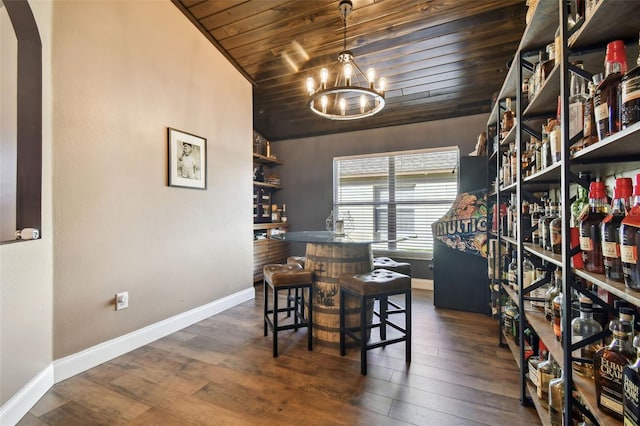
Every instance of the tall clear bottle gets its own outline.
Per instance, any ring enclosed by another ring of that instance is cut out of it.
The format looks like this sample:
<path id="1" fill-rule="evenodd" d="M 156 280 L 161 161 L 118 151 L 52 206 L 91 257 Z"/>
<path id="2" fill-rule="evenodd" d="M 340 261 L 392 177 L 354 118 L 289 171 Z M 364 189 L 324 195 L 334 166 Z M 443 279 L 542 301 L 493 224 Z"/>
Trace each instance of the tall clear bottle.
<path id="1" fill-rule="evenodd" d="M 553 220 L 559 215 L 559 206 L 557 202 L 550 202 L 550 213 L 541 220 L 542 224 L 541 235 L 543 243 L 543 248 L 550 251 L 552 250 L 552 246 L 551 229 L 550 225 Z"/>
<path id="2" fill-rule="evenodd" d="M 580 223 L 580 247 L 585 270 L 594 273 L 604 274 L 604 267 L 602 253 L 600 230 L 600 224 L 606 215 L 607 206 L 606 199 L 606 194 L 604 182 L 594 182 L 590 183 L 589 202 L 590 209 L 588 214 Z"/>
<path id="3" fill-rule="evenodd" d="M 609 323 L 609 328 L 612 333 L 612 340 L 610 344 L 598 350 L 594 356 L 594 378 L 596 389 L 597 406 L 603 411 L 621 420 L 623 416 L 623 375 L 624 367 L 635 360 L 635 352 L 632 347 L 633 327 L 629 319 L 630 314 L 627 308 L 620 308 L 620 316 Z"/>
<path id="4" fill-rule="evenodd" d="M 629 178 L 617 178 L 614 189 L 614 196 L 611 211 L 603 220 L 601 224 L 601 231 L 603 260 L 606 278 L 624 283 L 624 278 L 622 268 L 622 263 L 620 257 L 620 225 L 630 208 L 630 203 L 632 192 L 632 180 Z"/>
<path id="5" fill-rule="evenodd" d="M 640 274 L 638 262 L 638 251 L 636 235 L 640 230 L 640 173 L 635 178 L 636 184 L 634 188 L 634 201 L 632 207 L 621 223 L 619 234 L 621 259 L 625 285 L 629 288 L 636 290 L 640 290 Z"/>
<path id="6" fill-rule="evenodd" d="M 594 112 L 597 126 L 599 141 L 619 131 L 621 127 L 619 112 L 619 87 L 623 76 L 627 71 L 627 64 L 624 43 L 622 40 L 617 40 L 607 44 L 605 67 L 605 79 L 598 85 L 594 99 Z"/>
<path id="7" fill-rule="evenodd" d="M 569 109 L 569 118 L 568 122 L 570 139 L 577 135 L 584 127 L 584 110 L 588 97 L 585 86 L 585 81 L 582 77 L 575 73 L 571 73 L 570 86 L 570 93 L 568 111 Z M 578 60 L 575 64 L 577 68 L 584 69 L 583 62 Z M 572 151 L 582 146 L 582 141 L 579 141 L 576 148 L 572 146 Z"/>
<path id="8" fill-rule="evenodd" d="M 553 301 L 557 295 L 561 292 L 561 276 L 557 270 L 551 272 L 550 283 L 549 289 L 545 293 L 545 317 L 551 324 L 553 321 Z M 555 278 L 559 276 L 559 279 Z"/>
<path id="9" fill-rule="evenodd" d="M 564 371 L 560 368 L 558 368 L 558 376 L 549 382 L 549 410 L 550 426 L 563 426 L 564 391 L 565 384 Z"/>
<path id="10" fill-rule="evenodd" d="M 599 322 L 593 318 L 593 308 L 591 299 L 581 295 L 579 300 L 580 304 L 580 316 L 573 319 L 571 324 L 572 330 L 571 342 L 573 344 L 592 336 L 602 331 L 602 327 Z M 579 375 L 591 378 L 593 377 L 593 360 L 595 353 L 600 347 L 600 343 L 594 342 L 574 351 L 572 355 L 575 358 L 589 360 L 589 362 L 583 361 L 573 361 L 573 369 Z"/>
<path id="11" fill-rule="evenodd" d="M 620 114 L 621 118 L 621 124 L 623 129 L 628 127 L 640 121 L 640 51 L 636 63 L 638 64 L 627 73 L 623 77 L 620 84 L 621 90 L 621 110 Z"/>

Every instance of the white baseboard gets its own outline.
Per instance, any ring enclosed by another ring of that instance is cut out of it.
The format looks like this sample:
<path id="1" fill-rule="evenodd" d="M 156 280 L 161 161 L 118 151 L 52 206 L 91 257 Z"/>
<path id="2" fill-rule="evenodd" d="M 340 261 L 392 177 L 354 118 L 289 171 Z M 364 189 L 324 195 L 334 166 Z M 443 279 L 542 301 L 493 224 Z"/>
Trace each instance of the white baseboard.
<path id="1" fill-rule="evenodd" d="M 0 425 L 14 425 L 24 417 L 24 416 L 51 387 L 54 383 L 54 371 L 52 363 L 39 373 L 17 393 L 0 408 Z"/>
<path id="2" fill-rule="evenodd" d="M 13 425 L 19 421 L 51 387 L 52 385 L 147 344 L 242 303 L 255 298 L 255 289 L 251 287 L 205 305 L 193 309 L 132 332 L 60 359 L 56 360 L 41 372 L 0 408 L 0 426 Z"/>
<path id="3" fill-rule="evenodd" d="M 412 278 L 412 288 L 416 289 L 429 290 L 433 290 L 434 288 L 433 280 L 416 278 Z"/>

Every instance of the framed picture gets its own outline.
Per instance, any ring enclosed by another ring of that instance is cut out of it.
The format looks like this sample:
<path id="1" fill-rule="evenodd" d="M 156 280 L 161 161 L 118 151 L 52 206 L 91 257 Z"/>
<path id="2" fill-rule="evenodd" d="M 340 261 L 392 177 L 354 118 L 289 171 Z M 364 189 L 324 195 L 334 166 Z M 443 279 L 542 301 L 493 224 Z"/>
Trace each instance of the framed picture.
<path id="1" fill-rule="evenodd" d="M 200 189 L 206 189 L 206 162 L 207 158 L 206 153 L 206 139 L 201 137 L 168 127 L 168 182 L 169 186 L 182 187 Z"/>

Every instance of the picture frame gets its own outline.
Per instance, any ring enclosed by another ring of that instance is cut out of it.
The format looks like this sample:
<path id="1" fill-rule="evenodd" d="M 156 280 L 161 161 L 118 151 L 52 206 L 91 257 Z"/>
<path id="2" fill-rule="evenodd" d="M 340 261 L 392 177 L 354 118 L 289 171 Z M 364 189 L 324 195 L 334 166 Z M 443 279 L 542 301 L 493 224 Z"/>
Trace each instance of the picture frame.
<path id="1" fill-rule="evenodd" d="M 195 135 L 173 128 L 168 128 L 168 186 L 207 190 L 207 142 L 206 138 Z"/>

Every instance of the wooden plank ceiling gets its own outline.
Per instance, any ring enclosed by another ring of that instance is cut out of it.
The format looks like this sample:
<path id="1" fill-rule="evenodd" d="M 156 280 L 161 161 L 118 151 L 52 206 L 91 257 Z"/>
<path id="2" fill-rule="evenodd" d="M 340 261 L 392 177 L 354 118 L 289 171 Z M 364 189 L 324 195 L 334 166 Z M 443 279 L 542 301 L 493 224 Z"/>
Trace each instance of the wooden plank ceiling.
<path id="1" fill-rule="evenodd" d="M 420 122 L 490 112 L 492 94 L 500 89 L 507 70 L 507 63 L 512 59 L 525 26 L 525 0 L 353 0 L 353 11 L 347 21 L 347 49 L 351 50 L 360 68 L 374 67 L 378 76 L 386 77 L 386 108 L 376 116 L 354 121 L 330 121 L 314 114 L 308 109 L 305 79 L 312 75 L 317 81 L 320 69 L 335 64 L 343 42 L 343 25 L 338 10 L 339 0 L 172 0 L 199 29 L 253 84 L 254 129 L 272 141 Z"/>

